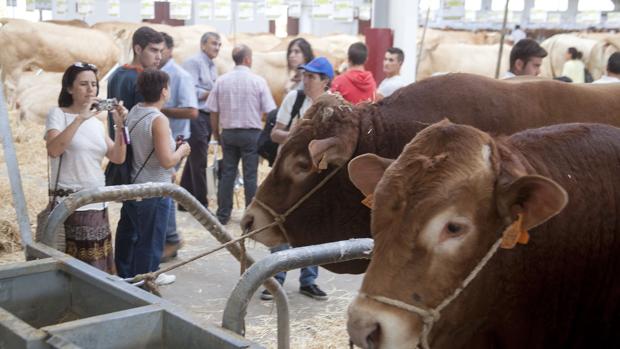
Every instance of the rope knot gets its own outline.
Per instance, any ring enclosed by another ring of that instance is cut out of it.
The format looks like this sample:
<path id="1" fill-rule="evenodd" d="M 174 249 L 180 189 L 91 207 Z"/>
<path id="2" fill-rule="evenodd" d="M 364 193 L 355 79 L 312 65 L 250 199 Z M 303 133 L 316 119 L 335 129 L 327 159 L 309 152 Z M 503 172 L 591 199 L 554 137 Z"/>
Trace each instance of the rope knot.
<path id="1" fill-rule="evenodd" d="M 424 324 L 430 325 L 436 322 L 440 319 L 440 312 L 435 309 L 429 309 L 423 317 L 423 320 Z"/>

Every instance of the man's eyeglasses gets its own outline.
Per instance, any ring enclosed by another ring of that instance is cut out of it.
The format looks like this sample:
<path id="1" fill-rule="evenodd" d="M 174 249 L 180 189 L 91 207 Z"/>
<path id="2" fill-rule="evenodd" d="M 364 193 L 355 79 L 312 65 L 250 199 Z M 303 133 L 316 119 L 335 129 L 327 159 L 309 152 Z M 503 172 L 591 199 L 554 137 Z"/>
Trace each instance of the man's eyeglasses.
<path id="1" fill-rule="evenodd" d="M 73 66 L 81 68 L 90 69 L 96 71 L 98 70 L 96 66 L 93 64 L 81 62 L 75 62 L 73 65 Z"/>

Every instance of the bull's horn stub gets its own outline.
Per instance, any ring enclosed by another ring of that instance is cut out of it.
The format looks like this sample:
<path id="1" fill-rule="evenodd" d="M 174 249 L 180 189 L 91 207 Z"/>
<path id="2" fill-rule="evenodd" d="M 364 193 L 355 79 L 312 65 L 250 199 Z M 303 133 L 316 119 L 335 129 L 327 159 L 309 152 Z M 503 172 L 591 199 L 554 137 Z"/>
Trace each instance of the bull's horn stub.
<path id="1" fill-rule="evenodd" d="M 318 165 L 318 169 L 320 170 L 324 170 L 328 168 L 328 165 L 326 157 L 327 154 L 323 154 L 323 155 Z"/>

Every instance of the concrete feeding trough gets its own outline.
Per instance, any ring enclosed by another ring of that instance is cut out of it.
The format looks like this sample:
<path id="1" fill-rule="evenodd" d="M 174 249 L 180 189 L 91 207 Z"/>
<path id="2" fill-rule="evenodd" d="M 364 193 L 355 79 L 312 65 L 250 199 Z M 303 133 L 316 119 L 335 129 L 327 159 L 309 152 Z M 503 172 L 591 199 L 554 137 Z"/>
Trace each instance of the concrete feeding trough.
<path id="1" fill-rule="evenodd" d="M 127 284 L 119 278 L 97 271 L 93 272 L 90 267 L 72 258 L 47 258 L 0 267 L 0 348 L 208 348 L 261 348 L 238 335 L 216 326 L 199 326 L 181 310 L 168 302 Z"/>

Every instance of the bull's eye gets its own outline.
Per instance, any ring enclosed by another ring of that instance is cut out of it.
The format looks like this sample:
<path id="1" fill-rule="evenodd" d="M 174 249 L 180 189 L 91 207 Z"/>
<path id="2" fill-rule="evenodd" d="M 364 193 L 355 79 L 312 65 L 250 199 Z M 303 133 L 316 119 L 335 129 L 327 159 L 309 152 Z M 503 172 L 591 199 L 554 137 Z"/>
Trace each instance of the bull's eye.
<path id="1" fill-rule="evenodd" d="M 303 172 L 307 172 L 311 170 L 311 166 L 309 162 L 303 161 L 301 162 L 296 163 L 295 168 L 298 171 Z"/>
<path id="2" fill-rule="evenodd" d="M 448 233 L 456 235 L 461 233 L 464 231 L 464 227 L 462 225 L 455 223 L 454 223 L 451 222 L 446 225 L 446 229 Z"/>

